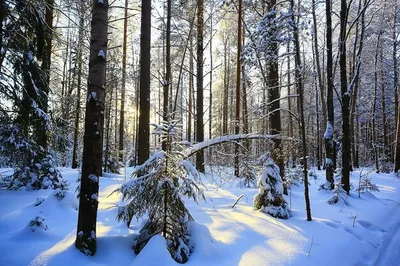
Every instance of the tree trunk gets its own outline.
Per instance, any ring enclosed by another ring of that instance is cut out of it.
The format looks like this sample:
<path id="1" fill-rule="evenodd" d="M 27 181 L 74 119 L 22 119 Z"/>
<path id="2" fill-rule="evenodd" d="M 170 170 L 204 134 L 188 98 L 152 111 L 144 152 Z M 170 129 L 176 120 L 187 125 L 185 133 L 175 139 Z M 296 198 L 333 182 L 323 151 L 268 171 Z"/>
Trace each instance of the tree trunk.
<path id="1" fill-rule="evenodd" d="M 332 31 L 331 8 L 331 0 L 326 0 L 326 43 L 327 53 L 326 57 L 327 89 L 327 111 L 328 121 L 326 125 L 326 130 L 324 136 L 325 141 L 326 159 L 325 163 L 326 169 L 326 181 L 330 183 L 330 188 L 333 189 L 334 185 L 334 180 L 333 176 L 334 168 L 334 141 L 333 137 L 334 127 L 334 117 L 333 94 L 333 63 L 332 40 Z"/>
<path id="2" fill-rule="evenodd" d="M 347 0 L 341 0 L 340 21 L 340 54 L 339 58 L 340 72 L 340 79 L 342 99 L 342 165 L 342 178 L 341 183 L 343 184 L 343 188 L 349 195 L 350 187 L 350 136 L 349 123 L 350 109 L 349 111 L 350 96 L 351 90 L 350 92 L 347 83 L 346 50 L 347 19 Z"/>
<path id="3" fill-rule="evenodd" d="M 171 7 L 172 3 L 170 2 L 173 0 L 168 0 L 167 3 L 167 12 L 166 35 L 166 52 L 165 65 L 166 67 L 165 78 L 163 82 L 163 120 L 166 122 L 170 120 L 169 117 L 169 90 L 171 82 Z M 165 151 L 169 149 L 167 141 L 163 141 L 162 144 L 162 149 Z"/>
<path id="4" fill-rule="evenodd" d="M 150 105 L 150 64 L 151 36 L 151 0 L 142 0 L 141 24 L 140 47 L 140 88 L 139 127 L 138 150 L 138 164 L 140 165 L 144 163 L 149 157 L 149 139 Z"/>
<path id="5" fill-rule="evenodd" d="M 190 142 L 192 141 L 192 119 L 193 111 L 192 113 L 193 107 L 192 98 L 194 83 L 194 78 L 193 73 L 194 69 L 193 62 L 194 58 L 193 57 L 193 45 L 192 36 L 190 36 L 190 50 L 189 69 L 190 69 L 189 78 L 188 105 L 188 118 L 187 137 L 187 141 Z"/>
<path id="6" fill-rule="evenodd" d="M 242 33 L 242 0 L 239 0 L 238 7 L 238 23 L 237 30 L 238 34 L 237 41 L 237 57 L 236 64 L 237 62 L 236 75 L 236 98 L 235 121 L 235 135 L 239 134 L 240 126 L 240 103 L 241 87 L 240 89 L 241 81 L 241 60 L 240 56 L 241 56 Z M 234 175 L 239 178 L 239 146 L 235 144 L 234 170 Z"/>
<path id="7" fill-rule="evenodd" d="M 46 0 L 45 21 L 47 26 L 46 30 L 44 52 L 42 60 L 42 64 L 41 68 L 45 74 L 43 85 L 44 85 L 42 89 L 43 93 L 40 99 L 39 104 L 43 112 L 47 114 L 48 112 L 48 95 L 50 91 L 50 77 L 51 55 L 52 49 L 53 27 L 53 20 L 54 0 Z M 36 127 L 37 144 L 41 145 L 46 151 L 48 147 L 47 130 L 47 123 L 49 122 L 42 118 L 38 118 L 38 122 Z"/>
<path id="8" fill-rule="evenodd" d="M 388 132 L 387 126 L 386 111 L 386 107 L 385 86 L 385 80 L 384 76 L 385 74 L 383 68 L 383 64 L 381 67 L 381 74 L 380 72 L 381 80 L 381 93 L 382 97 L 381 101 L 382 109 L 382 117 L 383 133 L 384 147 L 383 145 L 384 153 L 384 160 L 385 164 L 389 163 L 390 161 L 389 149 Z M 383 61 L 383 47 L 381 46 L 380 54 L 381 60 L 382 63 Z"/>
<path id="9" fill-rule="evenodd" d="M 122 162 L 124 161 L 124 131 L 125 121 L 124 117 L 125 113 L 125 99 L 126 77 L 126 60 L 127 54 L 126 56 L 127 50 L 127 33 L 128 11 L 128 0 L 125 0 L 124 20 L 123 39 L 122 65 L 122 76 L 121 99 L 120 110 L 119 133 L 119 143 L 118 147 L 119 161 Z"/>
<path id="10" fill-rule="evenodd" d="M 282 133 L 281 132 L 280 98 L 279 75 L 278 63 L 277 59 L 271 59 L 268 65 L 268 79 L 269 113 L 269 134 L 273 135 Z M 273 160 L 276 162 L 280 169 L 280 173 L 283 178 L 284 172 L 283 157 L 281 153 L 281 139 L 274 139 L 274 150 L 272 156 Z M 269 48 L 276 56 L 278 59 L 278 47 L 277 43 L 273 42 Z M 268 10 L 271 11 L 276 8 L 276 0 L 272 0 L 268 5 Z M 272 35 L 275 33 L 271 33 Z"/>
<path id="11" fill-rule="evenodd" d="M 326 125 L 327 123 L 327 109 L 325 99 L 325 92 L 322 80 L 321 66 L 320 64 L 319 53 L 318 38 L 317 25 L 316 14 L 315 9 L 316 11 L 316 5 L 315 0 L 312 0 L 312 5 L 313 27 L 313 33 L 315 57 L 316 70 L 318 79 L 318 84 L 321 102 L 321 108 L 323 120 L 323 124 Z"/>
<path id="12" fill-rule="evenodd" d="M 397 47 L 398 43 L 397 38 L 398 38 L 397 23 L 399 6 L 398 2 L 395 6 L 394 22 L 393 35 L 393 62 L 394 76 L 395 108 L 396 131 L 395 148 L 395 156 L 394 171 L 397 172 L 400 170 L 400 112 L 399 107 L 400 109 L 399 102 L 399 77 L 398 70 L 397 51 Z"/>
<path id="13" fill-rule="evenodd" d="M 82 55 L 83 51 L 84 33 L 84 15 L 83 4 L 78 7 L 80 17 L 79 22 L 79 26 L 78 41 L 79 43 L 77 55 L 78 67 L 77 90 L 76 107 L 76 111 L 74 125 L 74 136 L 72 162 L 72 169 L 77 169 L 78 165 L 77 159 L 78 145 L 79 123 L 81 110 L 80 112 L 81 91 L 82 69 Z M 107 138 L 108 140 L 108 135 Z"/>
<path id="14" fill-rule="evenodd" d="M 299 95 L 299 99 L 300 105 L 299 103 L 300 115 L 300 124 L 302 140 L 302 146 L 303 168 L 303 173 L 305 192 L 304 190 L 307 217 L 307 221 L 312 221 L 311 212 L 310 201 L 309 197 L 308 178 L 307 161 L 306 156 L 307 158 L 307 152 L 306 135 L 305 126 L 304 111 L 303 80 L 303 76 L 300 70 L 303 69 L 301 62 L 300 51 L 299 39 L 298 34 L 298 28 L 296 24 L 294 27 L 294 40 L 296 52 L 295 59 L 295 69 L 296 83 L 297 91 Z M 294 0 L 291 0 L 292 14 L 292 21 L 294 21 Z"/>
<path id="15" fill-rule="evenodd" d="M 102 151 L 104 112 L 105 91 L 106 77 L 106 69 L 108 14 L 108 0 L 104 0 L 100 4 L 97 0 L 93 0 L 91 31 L 90 54 L 88 82 L 88 99 L 86 108 L 85 129 L 83 158 L 80 191 L 80 198 L 78 219 L 77 234 L 75 245 L 82 252 L 87 255 L 94 255 L 96 251 L 96 226 L 98 202 L 99 178 L 102 173 Z"/>
<path id="16" fill-rule="evenodd" d="M 196 115 L 197 118 L 196 123 L 196 142 L 198 143 L 203 141 L 204 139 L 203 106 L 203 44 L 203 39 L 204 9 L 204 0 L 198 0 L 197 25 L 197 84 Z M 200 150 L 196 157 L 196 167 L 198 171 L 204 173 L 204 152 Z"/>

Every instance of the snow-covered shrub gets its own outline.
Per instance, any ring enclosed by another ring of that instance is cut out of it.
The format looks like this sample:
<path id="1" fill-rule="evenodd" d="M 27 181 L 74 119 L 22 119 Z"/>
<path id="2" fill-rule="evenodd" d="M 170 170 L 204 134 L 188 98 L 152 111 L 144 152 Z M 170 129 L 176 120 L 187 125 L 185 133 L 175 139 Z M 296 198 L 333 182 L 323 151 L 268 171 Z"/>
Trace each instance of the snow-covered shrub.
<path id="1" fill-rule="evenodd" d="M 43 189 L 55 189 L 68 190 L 68 182 L 64 180 L 59 170 L 57 170 L 52 159 L 51 155 L 48 155 L 39 162 L 34 161 L 27 166 L 15 169 L 11 183 L 9 186 L 10 189 L 32 190 Z"/>
<path id="2" fill-rule="evenodd" d="M 374 191 L 378 192 L 380 191 L 377 185 L 372 183 L 372 179 L 371 176 L 370 178 L 368 173 L 364 174 L 363 175 L 361 171 L 360 175 L 358 187 L 357 190 L 360 198 L 361 193 L 363 193 L 367 191 Z"/>
<path id="3" fill-rule="evenodd" d="M 123 194 L 123 201 L 127 201 L 127 205 L 118 208 L 118 212 L 117 219 L 125 222 L 129 225 L 134 216 L 138 218 L 148 213 L 148 220 L 141 230 L 139 236 L 136 238 L 134 250 L 138 254 L 154 235 L 162 235 L 167 241 L 168 245 L 168 249 L 172 256 L 177 262 L 182 263 L 187 261 L 191 252 L 191 248 L 189 244 L 190 233 L 188 229 L 188 222 L 194 220 L 183 202 L 183 195 L 192 198 L 197 202 L 199 198 L 204 198 L 201 189 L 196 185 L 195 181 L 199 178 L 199 174 L 195 168 L 181 153 L 166 149 L 166 151 L 157 151 L 143 164 L 135 167 L 131 179 L 123 184 L 117 191 Z M 168 141 L 166 147 L 171 148 L 173 144 L 172 140 L 175 135 L 177 122 L 168 123 L 156 127 L 156 132 L 160 132 L 164 141 Z"/>
<path id="4" fill-rule="evenodd" d="M 289 207 L 286 201 L 283 196 L 283 184 L 279 168 L 268 154 L 263 154 L 260 158 L 263 164 L 263 167 L 258 179 L 258 183 L 259 193 L 255 195 L 254 199 L 253 204 L 256 209 L 260 209 L 265 212 L 275 217 L 280 218 L 286 219 L 290 217 L 290 212 Z"/>
<path id="5" fill-rule="evenodd" d="M 32 231 L 33 232 L 34 232 L 38 229 L 41 229 L 45 231 L 49 228 L 48 227 L 43 216 L 38 215 L 33 219 L 30 221 L 28 225 Z"/>

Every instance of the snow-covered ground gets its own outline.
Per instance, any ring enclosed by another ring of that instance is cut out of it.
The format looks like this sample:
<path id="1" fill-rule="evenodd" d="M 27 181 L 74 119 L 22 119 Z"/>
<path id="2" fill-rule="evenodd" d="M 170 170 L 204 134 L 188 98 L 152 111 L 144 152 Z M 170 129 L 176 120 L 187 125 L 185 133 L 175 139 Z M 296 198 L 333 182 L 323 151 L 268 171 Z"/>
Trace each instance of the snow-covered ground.
<path id="1" fill-rule="evenodd" d="M 400 265 L 400 180 L 393 174 L 381 174 L 371 173 L 372 182 L 378 185 L 380 192 L 364 193 L 359 199 L 357 193 L 353 191 L 344 204 L 343 199 L 336 205 L 326 204 L 332 192 L 317 189 L 323 180 L 324 172 L 317 172 L 319 179 L 310 181 L 310 193 L 313 222 L 306 221 L 303 187 L 292 187 L 291 200 L 292 217 L 287 220 L 279 220 L 253 209 L 252 200 L 258 189 L 240 187 L 240 183 L 208 176 L 203 178 L 205 194 L 207 202 L 202 201 L 198 205 L 188 200 L 189 209 L 196 222 L 192 224 L 193 238 L 195 245 L 195 250 L 186 265 L 318 265 L 375 265 L 390 266 Z M 64 168 L 61 173 L 71 184 L 69 193 L 61 200 L 53 195 L 53 191 L 48 190 L 32 191 L 10 191 L 0 188 L 0 265 L 179 265 L 169 256 L 163 237 L 153 237 L 139 255 L 135 255 L 132 249 L 134 234 L 143 226 L 143 221 L 133 221 L 129 229 L 122 223 L 116 221 L 117 206 L 120 201 L 120 195 L 114 194 L 110 195 L 124 180 L 124 176 L 107 175 L 100 179 L 99 207 L 97 228 L 98 248 L 95 257 L 87 257 L 75 249 L 74 242 L 76 234 L 77 213 L 77 201 L 73 193 L 77 186 L 78 171 Z M 39 215 L 44 218 L 48 229 L 36 228 L 33 232 L 29 222 Z M 359 173 L 359 171 L 352 172 L 352 182 L 357 186 Z M 230 207 L 241 194 L 245 194 L 235 207 Z"/>

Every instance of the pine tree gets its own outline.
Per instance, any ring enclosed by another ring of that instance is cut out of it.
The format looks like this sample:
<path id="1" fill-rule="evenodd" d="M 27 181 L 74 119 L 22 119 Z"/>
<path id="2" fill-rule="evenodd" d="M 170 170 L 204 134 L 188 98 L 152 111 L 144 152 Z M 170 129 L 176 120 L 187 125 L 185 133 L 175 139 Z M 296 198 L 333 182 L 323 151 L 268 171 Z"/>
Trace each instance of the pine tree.
<path id="1" fill-rule="evenodd" d="M 199 174 L 193 165 L 182 154 L 178 152 L 174 140 L 179 136 L 178 121 L 172 121 L 170 122 L 165 122 L 161 125 L 155 125 L 154 134 L 159 135 L 165 147 L 172 148 L 165 150 L 160 150 L 154 153 L 144 164 L 137 166 L 132 174 L 132 179 L 124 183 L 117 191 L 123 194 L 123 200 L 128 202 L 126 206 L 119 207 L 117 219 L 125 222 L 129 226 L 133 217 L 141 217 L 147 213 L 149 217 L 146 223 L 140 231 L 139 235 L 136 239 L 134 249 L 136 253 L 140 252 L 151 238 L 155 235 L 161 235 L 168 240 L 168 249 L 174 259 L 180 263 L 186 263 L 193 248 L 189 244 L 190 232 L 188 223 L 193 220 L 183 200 L 183 195 L 192 198 L 197 202 L 200 198 L 204 198 L 202 192 L 197 185 L 195 181 L 199 179 Z"/>
<path id="2" fill-rule="evenodd" d="M 269 214 L 274 217 L 285 219 L 288 219 L 290 216 L 290 212 L 289 207 L 286 201 L 283 196 L 283 182 L 281 177 L 279 168 L 268 154 L 263 154 L 260 158 L 263 167 L 258 179 L 258 184 L 259 192 L 254 196 L 253 204 L 256 209 L 260 209 L 264 212 Z"/>
<path id="3" fill-rule="evenodd" d="M 91 34 L 88 88 L 86 110 L 84 146 L 82 166 L 82 173 L 80 189 L 80 199 L 76 241 L 75 244 L 78 249 L 85 254 L 90 255 L 94 255 L 96 251 L 96 226 L 98 202 L 99 178 L 102 173 L 102 152 L 104 113 L 106 74 L 107 43 L 108 13 L 108 0 L 94 0 L 92 10 Z"/>

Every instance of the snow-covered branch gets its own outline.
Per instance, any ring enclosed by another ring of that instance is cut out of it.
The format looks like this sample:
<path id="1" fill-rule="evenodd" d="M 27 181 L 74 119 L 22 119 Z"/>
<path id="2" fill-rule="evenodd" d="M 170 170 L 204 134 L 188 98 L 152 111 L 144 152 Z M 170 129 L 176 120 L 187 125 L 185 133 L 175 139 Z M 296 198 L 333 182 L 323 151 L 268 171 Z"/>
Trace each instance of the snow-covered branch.
<path id="1" fill-rule="evenodd" d="M 251 134 L 243 134 L 231 135 L 221 136 L 204 141 L 200 143 L 196 144 L 191 147 L 186 149 L 187 150 L 182 151 L 182 153 L 185 157 L 189 157 L 199 151 L 209 147 L 228 142 L 232 142 L 236 141 L 252 139 L 276 139 L 289 140 L 293 140 L 293 138 L 286 137 L 279 135 L 264 135 L 249 133 Z"/>

